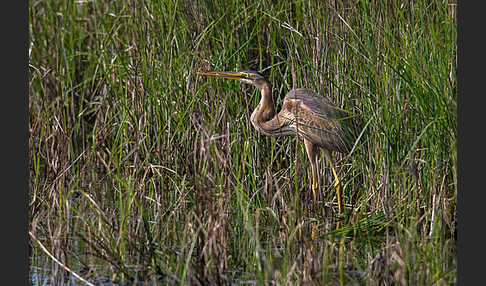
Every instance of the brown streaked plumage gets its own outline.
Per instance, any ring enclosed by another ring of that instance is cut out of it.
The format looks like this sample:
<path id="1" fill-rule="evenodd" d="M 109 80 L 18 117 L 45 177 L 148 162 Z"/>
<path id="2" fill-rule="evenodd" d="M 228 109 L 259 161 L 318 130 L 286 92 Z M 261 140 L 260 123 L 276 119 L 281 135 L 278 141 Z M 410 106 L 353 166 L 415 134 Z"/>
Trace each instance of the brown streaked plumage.
<path id="1" fill-rule="evenodd" d="M 286 95 L 280 111 L 277 115 L 272 95 L 272 88 L 270 82 L 260 73 L 253 71 L 231 72 L 216 71 L 212 72 L 198 72 L 199 75 L 220 77 L 239 80 L 245 83 L 254 85 L 261 90 L 261 100 L 251 116 L 251 122 L 256 129 L 263 134 L 270 136 L 297 135 L 302 136 L 307 154 L 311 164 L 313 181 L 312 185 L 314 204 L 316 210 L 318 179 L 317 161 L 318 157 L 318 149 L 321 148 L 327 161 L 329 161 L 335 178 L 335 186 L 337 191 L 338 205 L 339 212 L 341 213 L 341 193 L 340 182 L 332 161 L 331 152 L 336 151 L 342 153 L 348 153 L 354 141 L 355 133 L 355 126 L 351 116 L 324 97 L 311 90 L 300 88 L 292 90 Z"/>

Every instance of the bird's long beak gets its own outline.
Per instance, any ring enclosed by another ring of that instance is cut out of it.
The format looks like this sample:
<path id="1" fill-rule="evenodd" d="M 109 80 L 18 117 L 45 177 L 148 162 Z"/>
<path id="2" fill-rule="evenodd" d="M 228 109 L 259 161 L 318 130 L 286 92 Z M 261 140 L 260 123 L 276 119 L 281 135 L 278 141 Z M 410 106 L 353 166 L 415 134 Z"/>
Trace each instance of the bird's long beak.
<path id="1" fill-rule="evenodd" d="M 209 76 L 219 77 L 231 79 L 238 80 L 244 77 L 246 77 L 247 74 L 243 72 L 238 72 L 218 71 L 211 71 L 209 72 L 196 72 L 198 75 Z"/>

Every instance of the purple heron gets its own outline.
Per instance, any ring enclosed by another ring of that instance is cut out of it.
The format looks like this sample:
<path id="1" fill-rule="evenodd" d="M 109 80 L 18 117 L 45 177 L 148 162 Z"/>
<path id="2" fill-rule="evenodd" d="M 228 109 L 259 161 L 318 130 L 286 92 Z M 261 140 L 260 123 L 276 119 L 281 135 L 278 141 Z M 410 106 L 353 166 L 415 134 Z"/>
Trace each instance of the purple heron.
<path id="1" fill-rule="evenodd" d="M 197 72 L 198 75 L 219 77 L 237 80 L 257 87 L 261 93 L 261 100 L 251 116 L 251 123 L 260 133 L 270 136 L 298 135 L 303 137 L 306 152 L 312 168 L 312 186 L 314 209 L 316 209 L 318 182 L 318 149 L 322 149 L 326 159 L 330 164 L 335 179 L 334 184 L 337 193 L 338 207 L 340 213 L 342 204 L 340 181 L 332 161 L 331 152 L 336 151 L 345 154 L 349 152 L 354 141 L 355 131 L 352 116 L 335 105 L 328 99 L 309 89 L 297 88 L 286 94 L 280 113 L 276 113 L 274 102 L 272 96 L 272 85 L 261 73 L 254 71 L 231 72 L 223 71 L 211 71 L 209 72 Z"/>

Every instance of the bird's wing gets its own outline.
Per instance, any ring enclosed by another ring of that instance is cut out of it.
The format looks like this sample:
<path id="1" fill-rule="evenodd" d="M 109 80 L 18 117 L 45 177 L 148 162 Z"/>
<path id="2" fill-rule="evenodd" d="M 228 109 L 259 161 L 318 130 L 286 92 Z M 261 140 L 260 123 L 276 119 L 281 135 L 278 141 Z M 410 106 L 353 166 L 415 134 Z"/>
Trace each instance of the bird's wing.
<path id="1" fill-rule="evenodd" d="M 312 115 L 325 122 L 335 122 L 350 116 L 350 115 L 338 107 L 325 97 L 316 93 L 312 90 L 299 88 L 291 91 L 285 96 L 284 102 L 288 100 L 292 100 L 296 102 L 300 108 L 302 108 L 304 112 L 309 113 L 309 111 Z"/>
<path id="2" fill-rule="evenodd" d="M 339 108 L 327 99 L 311 90 L 305 89 L 295 89 L 287 93 L 280 113 L 287 115 L 293 121 L 292 124 L 298 133 L 302 135 L 312 142 L 330 150 L 336 150 L 342 152 L 349 150 L 349 145 L 353 138 L 348 133 L 348 128 L 342 125 L 349 125 L 351 115 Z"/>

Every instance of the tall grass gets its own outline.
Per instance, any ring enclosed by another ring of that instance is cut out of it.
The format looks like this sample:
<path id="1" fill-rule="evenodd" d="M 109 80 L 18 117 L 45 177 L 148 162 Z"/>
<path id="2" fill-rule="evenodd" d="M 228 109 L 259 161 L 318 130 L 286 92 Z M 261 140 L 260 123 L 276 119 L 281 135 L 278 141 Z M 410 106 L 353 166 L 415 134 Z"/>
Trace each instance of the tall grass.
<path id="1" fill-rule="evenodd" d="M 207 285 L 235 283 L 353 285 L 448 285 L 456 283 L 456 61 L 456 3 L 445 1 L 163 1 L 30 1 L 29 6 L 29 114 L 31 275 L 32 284 L 78 282 L 74 272 L 91 283 L 136 282 Z M 257 89 L 235 82 L 196 77 L 197 70 L 235 70 L 250 69 L 262 71 L 273 84 L 277 107 L 290 89 L 300 87 L 312 88 L 355 115 L 363 130 L 349 156 L 335 155 L 346 208 L 343 216 L 338 215 L 330 165 L 323 158 L 320 162 L 320 204 L 316 214 L 311 210 L 310 170 L 301 139 L 293 137 L 270 138 L 258 134 L 248 120 L 260 97 Z"/>

